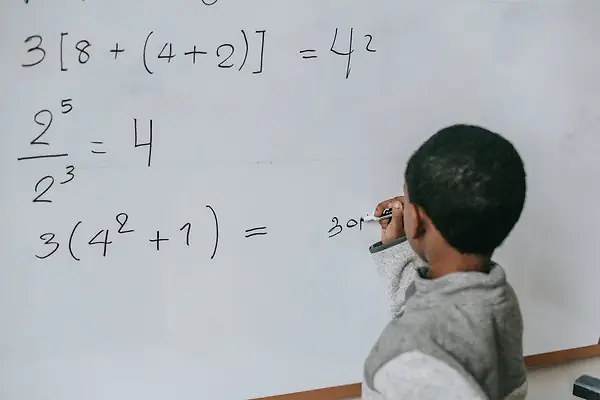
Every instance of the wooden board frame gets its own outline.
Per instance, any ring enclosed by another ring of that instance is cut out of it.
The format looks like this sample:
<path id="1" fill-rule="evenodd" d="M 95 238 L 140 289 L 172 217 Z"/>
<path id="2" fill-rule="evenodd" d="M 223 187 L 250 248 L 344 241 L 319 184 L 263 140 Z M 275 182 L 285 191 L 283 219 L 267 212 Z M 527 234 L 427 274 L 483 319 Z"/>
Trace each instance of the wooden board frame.
<path id="1" fill-rule="evenodd" d="M 529 356 L 525 357 L 526 366 L 530 369 L 549 366 L 577 360 L 596 357 L 600 357 L 600 337 L 597 344 L 584 347 L 563 350 Z M 325 388 L 302 392 L 267 397 L 251 400 L 343 400 L 361 398 L 361 383 L 354 383 L 354 384 Z"/>

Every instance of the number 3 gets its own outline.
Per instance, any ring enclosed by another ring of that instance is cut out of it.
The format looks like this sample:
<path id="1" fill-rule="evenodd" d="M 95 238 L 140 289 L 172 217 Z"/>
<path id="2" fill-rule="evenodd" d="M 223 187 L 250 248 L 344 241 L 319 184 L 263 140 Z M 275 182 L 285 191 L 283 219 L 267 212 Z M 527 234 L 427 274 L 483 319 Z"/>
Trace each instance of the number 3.
<path id="1" fill-rule="evenodd" d="M 75 177 L 74 173 L 75 167 L 72 165 L 70 165 L 66 167 L 66 174 L 69 178 L 66 180 L 60 182 L 60 184 L 64 184 L 68 183 L 74 179 Z"/>
<path id="2" fill-rule="evenodd" d="M 35 255 L 38 259 L 44 259 L 49 257 L 57 251 L 59 247 L 59 243 L 52 241 L 56 238 L 54 233 L 45 233 L 40 236 L 40 240 L 44 241 L 45 246 L 46 245 L 53 245 L 54 247 L 52 251 L 51 251 L 47 254 L 43 256 Z"/>
<path id="3" fill-rule="evenodd" d="M 34 39 L 38 39 L 38 44 L 33 47 L 29 48 L 27 51 L 28 53 L 32 52 L 37 51 L 41 53 L 40 57 L 36 62 L 29 64 L 22 64 L 22 67 L 31 67 L 36 65 L 40 63 L 44 60 L 46 55 L 46 51 L 41 47 L 43 40 L 41 36 L 39 35 L 33 35 L 28 37 L 25 41 L 25 43 L 27 43 Z"/>

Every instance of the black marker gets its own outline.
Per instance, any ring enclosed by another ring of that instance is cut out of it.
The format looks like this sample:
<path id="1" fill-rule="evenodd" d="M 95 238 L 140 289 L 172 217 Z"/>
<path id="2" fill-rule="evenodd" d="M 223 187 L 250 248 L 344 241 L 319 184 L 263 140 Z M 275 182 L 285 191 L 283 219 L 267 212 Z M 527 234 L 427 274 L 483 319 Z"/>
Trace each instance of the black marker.
<path id="1" fill-rule="evenodd" d="M 392 209 L 389 208 L 384 210 L 381 216 L 377 217 L 369 215 L 366 216 L 361 219 L 365 222 L 378 221 L 385 219 L 389 219 L 392 218 Z"/>

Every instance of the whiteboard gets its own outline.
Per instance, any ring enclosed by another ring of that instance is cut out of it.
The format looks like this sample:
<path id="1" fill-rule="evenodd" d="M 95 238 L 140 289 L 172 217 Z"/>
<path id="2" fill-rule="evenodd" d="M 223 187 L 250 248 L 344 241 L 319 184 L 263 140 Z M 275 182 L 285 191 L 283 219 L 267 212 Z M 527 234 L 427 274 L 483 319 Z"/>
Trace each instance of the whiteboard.
<path id="1" fill-rule="evenodd" d="M 525 350 L 530 354 L 592 344 L 600 332 L 597 312 L 599 269 L 597 186 L 600 105 L 600 8 L 592 1 L 328 1 L 222 0 L 212 1 L 16 0 L 1 6 L 0 198 L 2 212 L 0 283 L 0 398 L 9 400 L 192 399 L 239 399 L 359 382 L 365 357 L 388 320 L 385 296 L 366 248 L 377 239 L 377 229 L 354 223 L 380 200 L 401 193 L 404 165 L 413 150 L 440 127 L 459 122 L 479 124 L 503 134 L 515 143 L 527 164 L 529 191 L 523 219 L 497 255 L 518 293 L 525 319 Z"/>

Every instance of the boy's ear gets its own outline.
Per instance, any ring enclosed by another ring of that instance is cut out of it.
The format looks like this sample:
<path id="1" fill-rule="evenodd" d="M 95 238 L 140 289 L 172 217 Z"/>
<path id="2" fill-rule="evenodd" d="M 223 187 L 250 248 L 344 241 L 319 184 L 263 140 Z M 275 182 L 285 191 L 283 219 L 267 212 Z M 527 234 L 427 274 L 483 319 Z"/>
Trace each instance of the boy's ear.
<path id="1" fill-rule="evenodd" d="M 413 209 L 411 214 L 413 219 L 412 224 L 414 230 L 412 234 L 414 239 L 420 238 L 425 234 L 427 226 L 427 217 L 424 211 L 421 207 L 412 204 L 410 205 Z"/>

